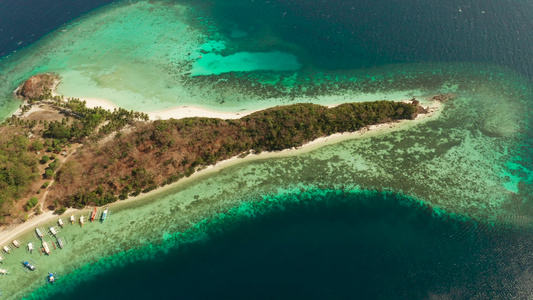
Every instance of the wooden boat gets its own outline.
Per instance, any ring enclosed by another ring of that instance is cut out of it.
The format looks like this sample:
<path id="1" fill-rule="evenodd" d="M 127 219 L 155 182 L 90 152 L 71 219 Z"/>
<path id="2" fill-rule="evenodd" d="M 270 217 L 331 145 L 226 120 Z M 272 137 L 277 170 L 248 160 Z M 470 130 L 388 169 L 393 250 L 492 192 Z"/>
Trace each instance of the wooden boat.
<path id="1" fill-rule="evenodd" d="M 35 270 L 35 266 L 28 262 L 28 261 L 24 261 L 22 262 L 24 266 L 24 267 L 32 271 Z"/>
<path id="2" fill-rule="evenodd" d="M 72 214 L 70 218 L 71 224 L 73 225 L 75 221 L 75 216 Z"/>
<path id="3" fill-rule="evenodd" d="M 82 216 L 81 215 L 79 221 L 81 226 L 85 225 L 84 224 L 84 217 Z"/>
<path id="4" fill-rule="evenodd" d="M 108 207 L 106 207 L 102 214 L 101 219 L 102 223 L 106 218 L 108 213 Z"/>
<path id="5" fill-rule="evenodd" d="M 59 248 L 63 249 L 64 245 L 61 239 L 59 238 L 57 238 L 57 240 Z"/>
<path id="6" fill-rule="evenodd" d="M 49 247 L 47 243 L 43 241 L 43 251 L 48 255 L 50 255 L 50 251 Z"/>
<path id="7" fill-rule="evenodd" d="M 4 258 L 0 255 L 0 262 L 3 263 Z"/>
<path id="8" fill-rule="evenodd" d="M 63 228 L 64 224 L 61 218 L 59 218 L 58 220 L 58 224 L 61 228 L 62 226 Z"/>
<path id="9" fill-rule="evenodd" d="M 93 212 L 92 213 L 90 221 L 93 222 L 96 218 L 97 212 L 97 208 L 95 207 Z"/>
<path id="10" fill-rule="evenodd" d="M 49 228 L 50 232 L 53 236 L 57 236 L 57 233 L 54 227 L 50 226 Z"/>
<path id="11" fill-rule="evenodd" d="M 38 238 L 42 239 L 44 236 L 40 230 L 41 229 L 37 228 L 35 230 Z"/>
<path id="12" fill-rule="evenodd" d="M 3 246 L 3 251 L 6 253 L 10 254 L 10 250 L 8 246 Z"/>
<path id="13" fill-rule="evenodd" d="M 8 270 L 6 269 L 1 269 L 0 267 L 0 275 L 7 275 L 8 274 Z"/>
<path id="14" fill-rule="evenodd" d="M 16 240 L 13 240 L 12 243 L 16 248 L 19 248 L 20 247 L 20 243 Z"/>
<path id="15" fill-rule="evenodd" d="M 48 277 L 47 275 L 48 282 L 53 284 L 55 281 L 54 274 L 50 272 L 49 273 Z"/>
<path id="16" fill-rule="evenodd" d="M 28 250 L 31 254 L 33 250 L 33 245 L 30 241 L 28 244 Z"/>

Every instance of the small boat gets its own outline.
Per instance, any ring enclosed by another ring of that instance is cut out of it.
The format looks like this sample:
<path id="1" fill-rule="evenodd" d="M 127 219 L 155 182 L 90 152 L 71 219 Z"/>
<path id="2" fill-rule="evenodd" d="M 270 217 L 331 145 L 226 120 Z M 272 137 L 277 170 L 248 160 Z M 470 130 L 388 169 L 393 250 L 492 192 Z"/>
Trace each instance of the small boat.
<path id="1" fill-rule="evenodd" d="M 28 250 L 31 254 L 33 250 L 33 245 L 30 241 L 28 244 Z"/>
<path id="2" fill-rule="evenodd" d="M 79 221 L 81 226 L 85 225 L 84 224 L 84 217 L 82 216 L 81 215 Z"/>
<path id="3" fill-rule="evenodd" d="M 61 227 L 65 226 L 64 225 L 64 224 L 61 218 L 59 219 L 58 220 L 58 225 Z"/>
<path id="4" fill-rule="evenodd" d="M 106 218 L 108 213 L 108 209 L 106 206 L 106 208 L 103 212 L 101 218 L 102 223 Z"/>
<path id="5" fill-rule="evenodd" d="M 16 248 L 19 248 L 20 247 L 20 243 L 16 240 L 13 240 L 12 243 Z"/>
<path id="6" fill-rule="evenodd" d="M 8 246 L 3 246 L 3 251 L 6 253 L 10 254 L 10 250 Z"/>
<path id="7" fill-rule="evenodd" d="M 0 262 L 3 263 L 4 258 L 0 255 Z"/>
<path id="8" fill-rule="evenodd" d="M 1 269 L 0 267 L 0 275 L 7 275 L 8 274 L 8 270 L 6 269 Z"/>
<path id="9" fill-rule="evenodd" d="M 50 226 L 49 228 L 50 232 L 54 237 L 55 235 L 56 237 L 57 233 L 54 227 Z"/>
<path id="10" fill-rule="evenodd" d="M 55 281 L 54 274 L 50 272 L 49 273 L 47 277 L 48 282 L 53 284 Z"/>
<path id="11" fill-rule="evenodd" d="M 57 240 L 59 248 L 63 249 L 64 245 L 61 239 L 59 238 L 57 238 Z"/>
<path id="12" fill-rule="evenodd" d="M 23 264 L 25 268 L 26 268 L 32 271 L 35 270 L 35 266 L 30 263 L 27 261 L 22 261 Z"/>
<path id="13" fill-rule="evenodd" d="M 50 255 L 50 251 L 49 247 L 47 243 L 43 241 L 42 247 L 43 245 L 43 251 L 48 255 Z"/>
<path id="14" fill-rule="evenodd" d="M 91 220 L 92 223 L 96 218 L 97 212 L 97 208 L 95 207 L 93 212 L 92 213 L 90 221 Z"/>
<path id="15" fill-rule="evenodd" d="M 70 221 L 72 225 L 74 224 L 75 220 L 75 216 L 72 214 L 70 218 Z"/>
<path id="16" fill-rule="evenodd" d="M 42 239 L 44 236 L 38 227 L 37 229 L 36 227 L 35 231 L 37 235 L 38 238 Z"/>

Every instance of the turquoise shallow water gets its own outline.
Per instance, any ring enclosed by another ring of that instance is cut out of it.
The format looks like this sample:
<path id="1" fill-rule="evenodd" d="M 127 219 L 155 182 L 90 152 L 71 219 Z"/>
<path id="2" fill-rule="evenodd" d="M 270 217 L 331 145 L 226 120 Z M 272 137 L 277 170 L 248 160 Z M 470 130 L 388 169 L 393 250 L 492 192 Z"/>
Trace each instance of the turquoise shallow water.
<path id="1" fill-rule="evenodd" d="M 48 70 L 63 76 L 58 92 L 71 96 L 106 98 L 128 109 L 153 110 L 182 105 L 196 105 L 218 110 L 239 111 L 300 102 L 326 104 L 383 99 L 422 99 L 438 93 L 454 92 L 459 97 L 444 105 L 440 115 L 428 121 L 319 148 L 252 159 L 185 181 L 164 192 L 136 202 L 126 201 L 113 206 L 109 222 L 83 227 L 69 226 L 60 233 L 69 241 L 65 250 L 55 250 L 50 257 L 31 256 L 20 250 L 9 256 L 4 265 L 14 273 L 0 282 L 4 295 L 19 298 L 34 290 L 34 299 L 65 289 L 79 296 L 98 287 L 111 297 L 120 290 L 139 282 L 139 272 L 146 271 L 155 281 L 131 292 L 135 295 L 160 292 L 161 297 L 170 295 L 157 283 L 183 282 L 183 297 L 232 298 L 237 290 L 243 297 L 281 290 L 285 298 L 305 298 L 306 293 L 328 297 L 348 295 L 417 298 L 444 296 L 457 297 L 505 298 L 509 295 L 529 295 L 528 250 L 533 213 L 531 184 L 533 180 L 531 119 L 532 85 L 524 69 L 509 66 L 523 64 L 523 57 L 492 59 L 501 49 L 495 44 L 493 54 L 471 58 L 482 48 L 467 41 L 470 50 L 457 44 L 448 55 L 430 46 L 401 51 L 389 51 L 398 40 L 377 38 L 396 31 L 412 33 L 403 37 L 412 43 L 421 37 L 404 28 L 374 30 L 376 36 L 370 40 L 368 31 L 346 31 L 350 26 L 334 8 L 347 8 L 343 5 L 323 7 L 313 2 L 310 16 L 300 3 L 258 3 L 224 2 L 178 3 L 171 1 L 140 1 L 116 3 L 68 24 L 37 43 L 1 60 L 0 73 L 4 81 L 0 86 L 1 114 L 8 115 L 18 106 L 9 93 L 28 76 Z M 477 15 L 462 3 L 453 3 L 455 15 L 467 11 L 471 22 L 486 30 L 495 26 L 511 37 L 515 22 L 528 7 L 516 6 L 512 14 L 501 14 L 490 24 L 481 12 L 496 14 L 496 3 L 477 8 Z M 43 272 L 23 273 L 19 261 L 28 257 L 35 260 L 40 270 L 57 272 L 62 278 L 59 285 L 43 287 Z M 389 12 L 392 24 L 406 11 L 404 6 Z M 441 54 L 442 62 L 426 62 L 433 52 Z M 372 11 L 372 4 L 354 3 L 361 9 Z M 328 281 L 316 273 L 339 274 Z M 30 233 L 20 237 L 23 242 L 35 240 Z M 507 31 L 497 23 L 509 19 Z M 436 30 L 425 37 L 446 35 Z M 363 291 L 356 282 L 364 282 L 369 290 Z M 365 24 L 376 24 L 372 17 L 366 17 Z M 246 8 L 249 13 L 244 15 L 234 7 Z M 198 283 L 212 285 L 199 291 Z M 108 281 L 117 282 L 114 286 L 102 287 Z M 360 39 L 345 38 L 360 33 Z M 525 49 L 519 41 L 515 49 Z M 427 14 L 435 17 L 434 7 Z M 423 5 L 410 5 L 421 10 Z"/>

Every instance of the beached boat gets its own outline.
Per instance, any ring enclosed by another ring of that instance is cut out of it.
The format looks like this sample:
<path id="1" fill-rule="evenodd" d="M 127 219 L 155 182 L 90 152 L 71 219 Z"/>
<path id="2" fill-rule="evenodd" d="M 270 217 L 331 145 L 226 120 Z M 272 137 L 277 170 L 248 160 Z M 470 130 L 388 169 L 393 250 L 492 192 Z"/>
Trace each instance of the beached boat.
<path id="1" fill-rule="evenodd" d="M 43 241 L 42 247 L 43 245 L 43 251 L 48 255 L 50 255 L 50 251 L 49 247 L 47 243 Z"/>
<path id="2" fill-rule="evenodd" d="M 61 227 L 65 226 L 64 225 L 64 224 L 61 218 L 59 219 L 58 220 L 58 225 Z"/>
<path id="3" fill-rule="evenodd" d="M 56 237 L 57 233 L 54 227 L 50 226 L 49 228 L 50 232 L 54 237 L 55 235 Z"/>
<path id="4" fill-rule="evenodd" d="M 57 238 L 57 240 L 59 248 L 63 249 L 64 245 L 62 240 L 59 238 Z"/>
<path id="5" fill-rule="evenodd" d="M 49 283 L 54 283 L 55 281 L 54 274 L 50 272 L 49 273 L 47 277 Z"/>
<path id="6" fill-rule="evenodd" d="M 37 235 L 38 238 L 42 239 L 44 236 L 38 227 L 37 229 L 36 227 L 35 231 Z"/>
<path id="7" fill-rule="evenodd" d="M 31 253 L 33 250 L 33 245 L 30 241 L 28 244 L 28 251 Z"/>
<path id="8" fill-rule="evenodd" d="M 70 221 L 72 225 L 75 223 L 75 216 L 72 214 L 70 218 Z"/>
<path id="9" fill-rule="evenodd" d="M 10 250 L 8 246 L 3 246 L 3 251 L 6 253 L 10 254 Z"/>
<path id="10" fill-rule="evenodd" d="M 108 213 L 108 208 L 106 207 L 102 214 L 101 219 L 102 223 L 106 218 Z"/>
<path id="11" fill-rule="evenodd" d="M 22 261 L 23 264 L 25 268 L 26 268 L 32 271 L 35 270 L 35 266 L 29 262 L 27 261 Z"/>
<path id="12" fill-rule="evenodd" d="M 20 243 L 16 240 L 13 240 L 12 243 L 16 248 L 19 248 L 20 247 Z"/>
<path id="13" fill-rule="evenodd" d="M 93 212 L 92 213 L 90 221 L 93 222 L 96 218 L 97 212 L 97 208 L 95 207 Z"/>
<path id="14" fill-rule="evenodd" d="M 79 221 L 81 226 L 85 225 L 84 224 L 84 217 L 82 216 L 81 215 Z"/>

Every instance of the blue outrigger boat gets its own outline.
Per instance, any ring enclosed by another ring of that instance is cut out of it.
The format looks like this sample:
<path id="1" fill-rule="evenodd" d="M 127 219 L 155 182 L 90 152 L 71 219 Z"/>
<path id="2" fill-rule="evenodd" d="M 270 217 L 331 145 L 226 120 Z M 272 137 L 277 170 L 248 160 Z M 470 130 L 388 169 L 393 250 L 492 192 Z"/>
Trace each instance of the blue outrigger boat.
<path id="1" fill-rule="evenodd" d="M 27 261 L 22 261 L 23 264 L 25 268 L 26 268 L 32 271 L 35 270 L 35 266 L 30 263 Z"/>
<path id="2" fill-rule="evenodd" d="M 48 282 L 52 284 L 55 282 L 54 274 L 51 272 L 50 271 L 47 277 Z"/>
<path id="3" fill-rule="evenodd" d="M 108 207 L 106 207 L 101 216 L 101 222 L 103 222 L 106 218 L 108 214 Z"/>

